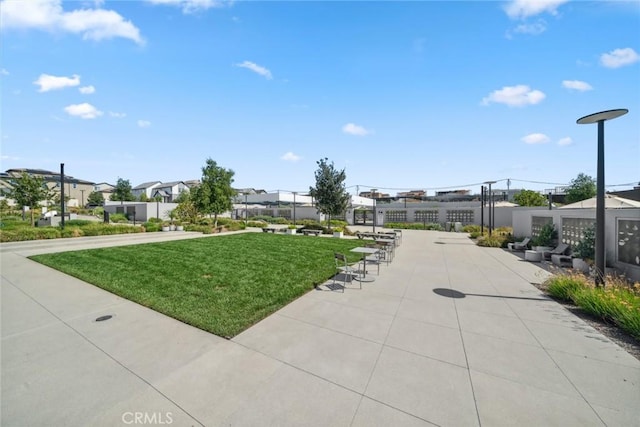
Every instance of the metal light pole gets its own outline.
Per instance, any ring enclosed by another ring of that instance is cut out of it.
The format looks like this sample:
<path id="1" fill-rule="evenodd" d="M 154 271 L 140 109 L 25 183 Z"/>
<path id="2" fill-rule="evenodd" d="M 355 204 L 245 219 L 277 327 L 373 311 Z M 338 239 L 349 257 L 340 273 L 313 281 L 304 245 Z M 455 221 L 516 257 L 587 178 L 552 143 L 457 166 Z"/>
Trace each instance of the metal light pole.
<path id="1" fill-rule="evenodd" d="M 244 194 L 245 198 L 245 226 L 249 225 L 248 224 L 248 193 L 246 193 Z"/>
<path id="2" fill-rule="evenodd" d="M 493 199 L 492 195 L 491 186 L 497 182 L 495 181 L 486 181 L 485 184 L 488 184 L 489 210 L 488 208 L 489 215 L 488 219 L 489 227 L 488 226 L 489 232 L 489 236 L 491 236 L 493 227 L 493 224 L 492 219 L 493 221 L 492 212 L 492 199 Z"/>
<path id="3" fill-rule="evenodd" d="M 61 228 L 64 229 L 65 225 L 65 205 L 64 176 L 64 163 L 60 163 L 60 168 L 61 200 Z"/>
<path id="4" fill-rule="evenodd" d="M 604 123 L 605 121 L 614 119 L 628 113 L 628 109 L 616 109 L 612 110 L 603 111 L 585 116 L 577 120 L 577 124 L 589 124 L 598 123 L 597 164 L 597 184 L 596 207 L 596 219 L 595 266 L 596 270 L 595 279 L 596 286 L 604 285 L 605 259 L 605 192 L 604 188 L 605 184 L 604 151 Z"/>
<path id="5" fill-rule="evenodd" d="M 376 225 L 376 200 L 375 196 L 377 189 L 371 189 L 371 196 L 373 200 L 373 233 L 377 232 L 376 231 L 375 229 Z"/>
<path id="6" fill-rule="evenodd" d="M 484 213 L 485 195 L 485 187 L 481 185 L 481 237 L 484 233 Z"/>
<path id="7" fill-rule="evenodd" d="M 297 192 L 294 191 L 293 194 L 293 224 L 296 225 L 296 196 Z"/>

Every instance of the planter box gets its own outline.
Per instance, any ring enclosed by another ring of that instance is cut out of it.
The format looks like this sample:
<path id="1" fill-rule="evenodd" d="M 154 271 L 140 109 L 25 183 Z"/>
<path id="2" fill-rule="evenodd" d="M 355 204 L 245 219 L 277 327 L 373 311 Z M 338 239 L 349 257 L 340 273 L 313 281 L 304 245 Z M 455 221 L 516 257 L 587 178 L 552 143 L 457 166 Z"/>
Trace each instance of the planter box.
<path id="1" fill-rule="evenodd" d="M 184 226 L 180 225 L 176 226 L 176 231 L 184 231 Z"/>
<path id="2" fill-rule="evenodd" d="M 296 229 L 286 229 L 286 233 L 291 235 L 295 235 L 296 233 Z"/>
<path id="3" fill-rule="evenodd" d="M 554 249 L 552 247 L 542 246 L 534 246 L 533 249 L 534 250 L 537 252 L 542 252 L 542 253 L 546 252 L 550 252 Z"/>
<path id="4" fill-rule="evenodd" d="M 162 229 L 163 232 L 168 232 L 170 231 L 170 227 L 168 226 L 163 226 Z"/>
<path id="5" fill-rule="evenodd" d="M 333 232 L 333 237 L 336 238 L 342 238 L 343 236 L 343 232 Z"/>
<path id="6" fill-rule="evenodd" d="M 572 261 L 573 269 L 584 273 L 587 274 L 590 272 L 590 268 L 589 264 L 582 259 L 580 258 L 573 258 Z"/>

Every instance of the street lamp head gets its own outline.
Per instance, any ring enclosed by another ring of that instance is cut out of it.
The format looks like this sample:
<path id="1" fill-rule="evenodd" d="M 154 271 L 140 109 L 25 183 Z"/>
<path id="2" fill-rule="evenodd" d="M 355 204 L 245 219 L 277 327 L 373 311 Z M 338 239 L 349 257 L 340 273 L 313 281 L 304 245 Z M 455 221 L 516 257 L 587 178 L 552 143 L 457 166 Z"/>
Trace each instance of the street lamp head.
<path id="1" fill-rule="evenodd" d="M 628 109 L 615 109 L 595 113 L 582 117 L 577 120 L 577 124 L 591 124 L 596 123 L 602 121 L 611 120 L 626 114 L 628 113 Z"/>

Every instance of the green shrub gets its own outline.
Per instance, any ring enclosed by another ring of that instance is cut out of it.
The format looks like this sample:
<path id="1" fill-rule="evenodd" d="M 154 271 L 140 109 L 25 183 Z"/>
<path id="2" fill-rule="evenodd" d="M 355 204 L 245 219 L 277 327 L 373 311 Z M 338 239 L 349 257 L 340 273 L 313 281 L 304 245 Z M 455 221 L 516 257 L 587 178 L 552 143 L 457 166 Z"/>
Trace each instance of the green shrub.
<path id="1" fill-rule="evenodd" d="M 581 288 L 586 285 L 584 276 L 578 275 L 558 275 L 560 276 L 555 276 L 549 279 L 545 282 L 545 286 L 548 293 L 555 298 L 564 301 L 572 301 L 572 295 Z"/>
<path id="2" fill-rule="evenodd" d="M 71 220 L 65 221 L 65 226 L 72 227 L 79 227 L 88 225 L 92 223 L 94 221 L 85 220 L 73 219 L 75 220 Z"/>
<path id="3" fill-rule="evenodd" d="M 9 231 L 10 230 L 16 230 L 24 228 L 31 228 L 31 224 L 30 221 L 22 221 L 20 217 L 11 216 L 13 217 L 6 217 L 2 218 L 2 221 L 0 227 L 3 230 Z"/>
<path id="4" fill-rule="evenodd" d="M 553 223 L 545 223 L 541 229 L 537 237 L 533 239 L 533 246 L 542 246 L 549 247 L 553 245 L 557 238 L 557 231 Z"/>
<path id="5" fill-rule="evenodd" d="M 267 224 L 266 222 L 258 221 L 248 221 L 247 226 L 248 227 L 250 227 L 263 228 L 267 226 Z"/>
<path id="6" fill-rule="evenodd" d="M 142 224 L 142 225 L 145 229 L 146 232 L 156 232 L 161 231 L 162 228 L 161 223 L 157 222 L 148 221 Z"/>
<path id="7" fill-rule="evenodd" d="M 384 224 L 384 228 L 397 229 L 423 230 L 443 231 L 443 229 L 441 225 L 437 223 L 419 223 L 415 222 L 411 223 L 406 223 L 390 222 Z"/>
<path id="8" fill-rule="evenodd" d="M 632 286 L 620 278 L 606 277 L 606 287 L 597 287 L 584 275 L 576 274 L 565 276 L 555 276 L 547 280 L 544 284 L 549 294 L 564 301 L 571 301 L 586 312 L 603 320 L 615 324 L 636 338 L 640 340 L 640 282 Z"/>
<path id="9" fill-rule="evenodd" d="M 223 226 L 229 231 L 233 231 L 244 230 L 246 227 L 243 221 L 232 221 Z"/>
<path id="10" fill-rule="evenodd" d="M 128 221 L 127 217 L 125 214 L 117 213 L 113 213 L 115 214 L 110 214 L 110 216 L 109 218 L 111 222 L 116 223 L 127 223 Z"/>
<path id="11" fill-rule="evenodd" d="M 116 234 L 127 234 L 144 232 L 146 230 L 140 226 L 132 226 L 121 224 L 111 224 L 95 223 L 81 228 L 85 236 L 115 235 Z"/>
<path id="12" fill-rule="evenodd" d="M 481 226 L 472 224 L 464 225 L 462 231 L 466 233 L 479 233 L 477 234 L 479 237 L 481 230 Z"/>
<path id="13" fill-rule="evenodd" d="M 57 227 L 30 227 L 28 228 L 22 228 L 14 230 L 4 230 L 0 231 L 0 242 L 9 242 L 22 241 L 46 239 L 53 239 L 61 237 L 60 229 Z"/>
<path id="14" fill-rule="evenodd" d="M 104 208 L 102 207 L 97 207 L 92 210 L 92 214 L 97 217 L 102 218 L 104 214 Z"/>
<path id="15" fill-rule="evenodd" d="M 478 246 L 487 247 L 493 247 L 498 248 L 503 247 L 503 243 L 505 242 L 505 237 L 499 235 L 493 234 L 490 236 L 486 235 L 478 237 L 477 244 Z"/>
<path id="16" fill-rule="evenodd" d="M 154 217 L 150 217 L 147 222 L 152 223 L 156 223 L 160 224 L 164 221 L 162 219 Z"/>
<path id="17" fill-rule="evenodd" d="M 66 227 L 65 225 L 65 228 L 60 230 L 60 237 L 64 238 L 68 238 L 79 237 L 84 236 L 84 233 L 82 229 L 76 226 L 77 227 Z"/>

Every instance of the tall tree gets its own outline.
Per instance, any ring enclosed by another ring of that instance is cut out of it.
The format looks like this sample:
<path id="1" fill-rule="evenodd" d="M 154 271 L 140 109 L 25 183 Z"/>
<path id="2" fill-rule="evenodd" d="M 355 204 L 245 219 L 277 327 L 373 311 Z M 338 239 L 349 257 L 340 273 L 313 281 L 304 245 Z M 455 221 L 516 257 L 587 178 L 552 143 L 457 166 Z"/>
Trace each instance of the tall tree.
<path id="1" fill-rule="evenodd" d="M 232 209 L 233 205 L 232 201 L 236 192 L 231 186 L 233 182 L 234 171 L 218 166 L 214 160 L 208 158 L 205 165 L 202 169 L 202 177 L 200 185 L 192 189 L 191 193 L 191 197 L 198 211 L 204 214 L 214 214 L 214 226 L 217 226 L 217 216 Z"/>
<path id="2" fill-rule="evenodd" d="M 125 180 L 121 178 L 118 178 L 116 185 L 110 198 L 110 200 L 115 201 L 134 201 L 135 199 L 132 193 L 132 188 L 129 180 Z"/>
<path id="3" fill-rule="evenodd" d="M 594 197 L 596 194 L 596 183 L 595 179 L 588 175 L 581 173 L 579 173 L 577 177 L 571 181 L 571 183 L 566 191 L 565 201 L 568 203 L 572 203 L 588 199 Z"/>
<path id="4" fill-rule="evenodd" d="M 514 196 L 514 201 L 521 206 L 545 206 L 549 201 L 541 194 L 535 191 L 531 190 L 523 190 Z"/>
<path id="5" fill-rule="evenodd" d="M 29 175 L 25 172 L 20 177 L 14 178 L 10 181 L 12 188 L 8 193 L 8 197 L 14 199 L 17 205 L 21 207 L 25 206 L 29 207 L 31 215 L 31 225 L 35 226 L 34 209 L 38 206 L 41 201 L 46 201 L 51 200 L 52 196 L 51 191 L 46 187 L 43 177 Z"/>
<path id="6" fill-rule="evenodd" d="M 92 205 L 102 205 L 104 201 L 104 197 L 102 193 L 97 191 L 92 191 L 88 196 L 87 200 L 87 204 Z"/>
<path id="7" fill-rule="evenodd" d="M 316 206 L 318 211 L 328 216 L 329 229 L 331 227 L 331 217 L 340 215 L 344 213 L 348 206 L 350 197 L 346 190 L 344 182 L 346 179 L 346 174 L 344 170 L 336 170 L 333 163 L 328 164 L 328 159 L 324 158 L 317 161 L 318 168 L 315 173 L 315 177 L 316 183 L 315 187 L 310 187 L 310 194 L 315 200 Z"/>

